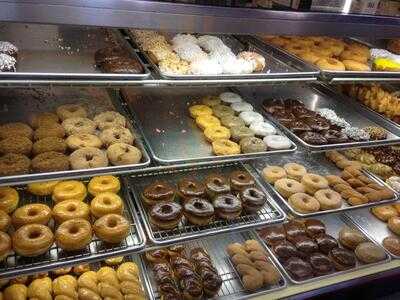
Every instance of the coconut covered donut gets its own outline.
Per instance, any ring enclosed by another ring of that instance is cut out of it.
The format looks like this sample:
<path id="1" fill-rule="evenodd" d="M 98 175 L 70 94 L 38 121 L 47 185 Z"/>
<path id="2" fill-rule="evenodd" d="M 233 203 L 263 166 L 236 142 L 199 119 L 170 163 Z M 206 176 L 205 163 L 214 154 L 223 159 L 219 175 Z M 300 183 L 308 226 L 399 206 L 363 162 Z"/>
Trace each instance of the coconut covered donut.
<path id="1" fill-rule="evenodd" d="M 106 154 L 101 150 L 97 148 L 91 147 L 86 147 L 76 150 L 71 154 L 69 158 L 70 164 L 72 169 L 84 169 L 104 167 L 108 166 L 108 160 Z"/>
<path id="2" fill-rule="evenodd" d="M 114 111 L 107 111 L 96 115 L 93 119 L 99 129 L 102 130 L 113 127 L 126 127 L 126 118 L 119 113 Z"/>
<path id="3" fill-rule="evenodd" d="M 104 129 L 100 134 L 99 136 L 104 145 L 107 147 L 112 144 L 117 143 L 123 143 L 127 144 L 132 145 L 135 138 L 132 134 L 129 129 L 122 127 L 112 127 L 110 128 Z"/>

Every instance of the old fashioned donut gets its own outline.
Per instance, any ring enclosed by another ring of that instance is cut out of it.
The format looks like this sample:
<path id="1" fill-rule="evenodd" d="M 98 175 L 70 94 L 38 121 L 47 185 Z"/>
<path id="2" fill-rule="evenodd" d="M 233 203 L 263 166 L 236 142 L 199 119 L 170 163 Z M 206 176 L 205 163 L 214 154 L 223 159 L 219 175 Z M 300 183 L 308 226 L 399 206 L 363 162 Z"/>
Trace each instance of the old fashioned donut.
<path id="1" fill-rule="evenodd" d="M 122 216 L 117 214 L 110 214 L 100 217 L 102 218 L 97 219 L 93 226 L 93 229 L 97 237 L 104 241 L 108 243 L 120 243 L 129 233 L 130 225 L 128 221 Z"/>
<path id="2" fill-rule="evenodd" d="M 65 143 L 64 139 L 56 137 L 47 137 L 37 141 L 33 144 L 32 151 L 33 155 L 35 155 L 46 152 L 55 151 L 53 152 L 65 153 L 67 148 L 67 144 Z"/>
<path id="3" fill-rule="evenodd" d="M 277 166 L 266 166 L 262 171 L 262 175 L 265 181 L 266 181 L 269 183 L 275 183 L 277 180 L 288 177 L 287 176 L 287 174 L 284 168 Z"/>
<path id="4" fill-rule="evenodd" d="M 91 242 L 92 238 L 92 228 L 89 222 L 84 219 L 75 218 L 66 221 L 59 225 L 55 233 L 55 241 L 58 247 L 66 251 L 71 251 L 83 249 Z"/>
<path id="5" fill-rule="evenodd" d="M 286 178 L 283 178 L 278 180 L 274 183 L 274 187 L 283 197 L 287 199 L 292 195 L 298 193 L 303 193 L 305 192 L 305 188 L 302 184 L 295 180 Z"/>
<path id="6" fill-rule="evenodd" d="M 54 123 L 46 126 L 43 126 L 36 129 L 34 133 L 34 139 L 35 141 L 48 137 L 54 137 L 63 138 L 65 135 L 65 131 L 63 127 L 59 124 L 58 123 Z"/>
<path id="7" fill-rule="evenodd" d="M 93 134 L 85 133 L 77 133 L 71 135 L 66 139 L 66 143 L 69 149 L 74 150 L 75 150 L 86 147 L 90 147 L 101 148 L 103 144 L 100 138 Z"/>
<path id="8" fill-rule="evenodd" d="M 288 178 L 296 180 L 300 182 L 302 178 L 307 172 L 306 168 L 302 165 L 295 163 L 286 163 L 283 167 L 285 170 Z"/>
<path id="9" fill-rule="evenodd" d="M 90 209 L 91 213 L 94 217 L 99 218 L 107 214 L 117 214 L 121 215 L 123 211 L 123 207 L 124 207 L 122 199 L 117 194 L 110 192 L 104 192 L 96 195 L 92 200 L 90 204 Z"/>
<path id="10" fill-rule="evenodd" d="M 203 130 L 204 130 L 208 127 L 213 126 L 221 126 L 220 120 L 217 118 L 211 115 L 201 115 L 195 119 L 196 125 Z"/>
<path id="11" fill-rule="evenodd" d="M 101 132 L 99 136 L 103 144 L 107 147 L 112 144 L 117 143 L 123 143 L 127 144 L 132 145 L 135 139 L 135 138 L 132 134 L 129 129 L 122 127 L 110 127 L 105 129 Z"/>
<path id="12" fill-rule="evenodd" d="M 62 153 L 57 152 L 53 151 L 41 153 L 34 157 L 32 161 L 32 169 L 37 172 L 47 172 L 64 171 L 70 169 L 70 163 L 67 156 Z"/>
<path id="13" fill-rule="evenodd" d="M 5 260 L 10 253 L 12 249 L 12 244 L 10 236 L 7 233 L 0 231 L 0 261 L 1 261 Z"/>
<path id="14" fill-rule="evenodd" d="M 224 139 L 229 140 L 231 135 L 229 129 L 223 126 L 209 126 L 204 130 L 204 134 L 207 140 L 208 141 L 212 143 L 214 141 L 220 139 Z"/>
<path id="15" fill-rule="evenodd" d="M 22 256 L 31 257 L 38 256 L 45 253 L 51 246 L 53 244 L 54 238 L 52 231 L 47 226 L 39 224 L 28 224 L 20 227 L 12 236 L 12 242 L 14 250 L 17 254 Z"/>
<path id="16" fill-rule="evenodd" d="M 342 206 L 342 198 L 340 194 L 330 189 L 321 189 L 317 191 L 316 191 L 314 195 L 315 199 L 316 198 L 320 205 L 320 209 L 323 210 L 327 210 L 336 209 Z"/>
<path id="17" fill-rule="evenodd" d="M 69 161 L 72 169 L 76 170 L 77 169 L 85 169 L 105 167 L 108 166 L 108 159 L 105 153 L 101 150 L 97 148 L 91 147 L 84 147 L 74 151 L 69 157 Z"/>
<path id="18" fill-rule="evenodd" d="M 194 106 L 190 106 L 189 109 L 190 116 L 195 119 L 199 116 L 202 115 L 212 115 L 212 109 L 206 105 L 192 105 Z"/>
<path id="19" fill-rule="evenodd" d="M 38 224 L 47 225 L 51 217 L 51 209 L 45 204 L 36 203 L 34 204 L 28 204 L 18 208 L 15 210 L 12 216 L 12 223 L 15 228 L 18 228 L 23 225 L 28 224 Z"/>
<path id="20" fill-rule="evenodd" d="M 88 184 L 88 190 L 91 195 L 96 196 L 97 194 L 107 192 L 118 193 L 121 187 L 120 181 L 119 181 L 118 177 L 110 175 L 103 175 L 101 176 L 96 176 L 91 179 Z"/>
<path id="21" fill-rule="evenodd" d="M 215 198 L 213 202 L 213 204 L 215 211 L 216 216 L 222 219 L 227 220 L 232 220 L 236 219 L 241 215 L 242 211 L 242 204 L 240 200 L 235 196 L 231 194 L 223 194 L 225 195 L 220 195 Z"/>
<path id="22" fill-rule="evenodd" d="M 271 150 L 280 150 L 289 149 L 292 147 L 292 143 L 291 142 L 287 137 L 279 135 L 271 135 L 264 137 L 264 139 L 263 140 L 267 146 L 268 149 Z"/>
<path id="23" fill-rule="evenodd" d="M 107 156 L 109 160 L 112 165 L 121 165 L 136 164 L 140 162 L 142 157 L 142 153 L 137 147 L 123 143 L 115 143 L 111 145 L 110 145 L 107 150 Z"/>
<path id="24" fill-rule="evenodd" d="M 302 178 L 301 182 L 304 186 L 307 193 L 314 195 L 316 191 L 323 189 L 328 189 L 329 187 L 328 182 L 324 177 L 317 174 L 310 173 L 306 173 Z"/>
<path id="25" fill-rule="evenodd" d="M 298 193 L 291 195 L 288 200 L 288 202 L 295 211 L 302 213 L 309 213 L 316 212 L 320 210 L 320 205 L 318 201 L 313 197 L 305 193 Z"/>
<path id="26" fill-rule="evenodd" d="M 24 136 L 32 140 L 33 132 L 32 128 L 26 124 L 24 123 L 19 122 L 16 122 L 12 123 L 7 123 L 0 126 L 0 139 L 4 139 L 8 137 L 23 136 Z"/>
<path id="27" fill-rule="evenodd" d="M 54 187 L 61 181 L 55 180 L 51 181 L 47 181 L 30 183 L 27 186 L 27 188 L 28 192 L 34 195 L 41 196 L 46 196 L 51 195 L 54 189 Z"/>
<path id="28" fill-rule="evenodd" d="M 41 112 L 43 113 L 38 113 L 33 115 L 30 119 L 30 124 L 34 129 L 41 127 L 50 125 L 55 123 L 59 123 L 59 118 L 56 114 L 49 112 Z"/>
<path id="29" fill-rule="evenodd" d="M 181 220 L 183 212 L 182 206 L 175 202 L 166 202 L 162 201 L 155 204 L 150 210 L 149 215 L 150 219 L 150 223 L 158 228 L 166 230 L 176 228 Z"/>
<path id="30" fill-rule="evenodd" d="M 15 136 L 13 137 L 9 137 L 4 139 L 0 141 L 0 154 L 5 154 L 10 153 L 28 155 L 30 154 L 32 147 L 32 143 L 30 139 L 24 136 Z"/>
<path id="31" fill-rule="evenodd" d="M 30 169 L 31 163 L 30 159 L 27 156 L 19 154 L 15 154 L 9 153 L 11 154 L 7 154 L 0 157 L 0 175 L 2 176 L 6 176 L 24 174 L 29 173 Z"/>
<path id="32" fill-rule="evenodd" d="M 196 197 L 190 199 L 184 204 L 183 208 L 183 212 L 187 220 L 192 224 L 200 226 L 204 226 L 209 224 L 213 221 L 214 217 L 214 208 L 212 204 L 205 199 Z"/>
<path id="33" fill-rule="evenodd" d="M 0 187 L 0 209 L 8 214 L 12 213 L 17 207 L 19 202 L 19 195 L 16 189 L 15 189 L 11 187 Z"/>
<path id="34" fill-rule="evenodd" d="M 236 143 L 226 139 L 220 139 L 212 142 L 212 146 L 214 154 L 218 156 L 240 154 L 240 146 Z"/>
<path id="35" fill-rule="evenodd" d="M 63 121 L 69 118 L 75 118 L 79 117 L 82 118 L 86 118 L 87 116 L 87 112 L 83 105 L 79 104 L 67 104 L 57 107 L 56 112 L 60 120 Z"/>
<path id="36" fill-rule="evenodd" d="M 78 218 L 85 219 L 89 220 L 90 210 L 88 205 L 84 202 L 77 200 L 67 200 L 57 203 L 53 208 L 52 215 L 55 221 L 60 224 L 68 220 Z"/>
<path id="37" fill-rule="evenodd" d="M 62 122 L 62 126 L 64 129 L 67 135 L 69 135 L 81 133 L 86 133 L 91 134 L 95 133 L 96 127 L 96 123 L 91 120 L 87 118 L 76 117 L 74 118 L 69 118 L 65 120 Z"/>
<path id="38" fill-rule="evenodd" d="M 371 70 L 369 66 L 367 64 L 359 62 L 355 60 L 350 60 L 350 59 L 348 60 L 342 60 L 342 62 L 345 66 L 346 70 L 351 71 L 369 71 Z"/>
<path id="39" fill-rule="evenodd" d="M 8 229 L 11 223 L 11 219 L 9 215 L 5 212 L 2 210 L 0 210 L 0 231 L 2 231 L 6 232 Z"/>
<path id="40" fill-rule="evenodd" d="M 324 70 L 341 71 L 345 71 L 345 65 L 340 61 L 334 58 L 319 58 L 315 63 L 315 65 L 319 67 L 320 69 Z"/>
<path id="41" fill-rule="evenodd" d="M 113 127 L 126 127 L 126 119 L 124 116 L 117 112 L 113 111 L 107 111 L 99 114 L 94 117 L 94 121 L 99 129 L 102 130 Z"/>
<path id="42" fill-rule="evenodd" d="M 73 200 L 83 201 L 86 197 L 87 195 L 87 191 L 85 186 L 82 182 L 75 180 L 66 180 L 68 181 L 64 181 L 57 183 L 53 190 L 52 197 L 53 201 L 57 203 L 66 200 L 74 199 Z"/>

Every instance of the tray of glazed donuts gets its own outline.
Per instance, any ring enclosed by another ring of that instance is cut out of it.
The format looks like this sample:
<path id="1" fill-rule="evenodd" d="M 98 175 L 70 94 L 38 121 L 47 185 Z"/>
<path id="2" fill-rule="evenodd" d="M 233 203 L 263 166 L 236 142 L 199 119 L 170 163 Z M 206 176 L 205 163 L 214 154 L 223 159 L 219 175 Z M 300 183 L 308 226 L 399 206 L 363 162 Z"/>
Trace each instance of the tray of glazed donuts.
<path id="1" fill-rule="evenodd" d="M 102 258 L 125 253 L 144 248 L 146 238 L 137 215 L 131 205 L 131 200 L 126 188 L 117 177 L 105 175 L 91 178 L 88 182 L 74 180 L 58 181 L 48 181 L 28 184 L 27 186 L 9 187 L 0 187 L 1 253 L 0 271 L 3 276 L 11 276 L 27 272 L 37 268 L 44 270 L 51 269 L 60 265 L 70 265 L 75 263 L 98 260 Z"/>
<path id="2" fill-rule="evenodd" d="M 315 281 L 320 279 L 334 276 L 359 269 L 390 261 L 390 257 L 384 249 L 374 241 L 370 239 L 360 231 L 350 222 L 338 215 L 326 215 L 310 219 L 293 219 L 288 222 L 281 225 L 266 227 L 258 230 L 258 234 L 267 246 L 276 263 L 280 266 L 283 271 L 292 283 L 299 284 Z"/>
<path id="3" fill-rule="evenodd" d="M 324 154 L 314 154 L 308 157 L 306 153 L 296 152 L 295 154 L 268 158 L 261 162 L 254 162 L 255 166 L 265 181 L 278 197 L 283 205 L 294 215 L 301 217 L 325 214 L 333 212 L 342 211 L 388 203 L 396 201 L 399 198 L 396 192 L 386 184 L 372 175 L 367 171 L 361 169 L 361 165 L 355 162 L 346 160 L 347 164 L 342 171 L 329 161 Z M 332 156 L 333 152 L 329 152 L 328 156 Z"/>
<path id="4" fill-rule="evenodd" d="M 216 165 L 140 175 L 131 175 L 128 180 L 135 199 L 139 206 L 140 210 L 148 236 L 154 244 L 168 244 L 181 241 L 239 229 L 253 228 L 260 225 L 281 222 L 285 219 L 285 215 L 260 183 L 255 174 L 253 176 L 242 164 L 233 164 L 229 165 Z"/>
<path id="5" fill-rule="evenodd" d="M 142 261 L 146 276 L 146 282 L 151 299 L 197 299 L 217 298 L 222 299 L 241 299 L 264 294 L 286 287 L 286 281 L 273 262 L 269 258 L 265 249 L 255 238 L 254 234 L 249 232 L 232 233 L 215 237 L 210 237 L 185 244 L 172 246 L 156 250 L 152 250 L 142 254 Z M 239 266 L 236 270 L 232 261 L 238 262 L 246 258 L 255 260 L 247 264 L 244 271 Z M 230 253 L 234 258 L 230 259 Z"/>
<path id="6" fill-rule="evenodd" d="M 144 147 L 140 137 L 135 130 L 132 119 L 122 106 L 115 93 L 102 89 L 83 88 L 79 89 L 57 88 L 48 89 L 44 88 L 32 90 L 4 90 L 0 93 L 2 98 L 4 110 L 0 111 L 2 121 L 0 127 L 0 175 L 3 182 L 10 184 L 31 181 L 35 179 L 53 179 L 58 177 L 71 176 L 95 175 L 110 172 L 121 172 L 146 166 L 150 163 L 150 159 Z"/>

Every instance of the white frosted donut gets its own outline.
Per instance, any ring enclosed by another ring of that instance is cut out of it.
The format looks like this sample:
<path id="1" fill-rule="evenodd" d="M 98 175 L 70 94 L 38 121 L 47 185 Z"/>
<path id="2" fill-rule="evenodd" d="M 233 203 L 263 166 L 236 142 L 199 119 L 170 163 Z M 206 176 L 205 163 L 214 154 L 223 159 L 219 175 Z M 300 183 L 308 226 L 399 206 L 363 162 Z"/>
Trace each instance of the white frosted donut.
<path id="1" fill-rule="evenodd" d="M 290 149 L 292 144 L 291 145 L 291 141 L 286 137 L 279 135 L 271 135 L 264 137 L 264 139 L 263 139 L 269 149 L 275 150 Z"/>
<path id="2" fill-rule="evenodd" d="M 67 134 L 68 135 L 83 133 L 86 133 L 91 134 L 95 133 L 96 128 L 96 124 L 91 120 L 87 118 L 79 117 L 73 117 L 75 118 L 70 118 L 66 119 L 62 122 L 62 126 Z"/>
<path id="3" fill-rule="evenodd" d="M 264 120 L 263 116 L 260 114 L 256 112 L 250 111 L 244 111 L 239 114 L 239 117 L 244 121 L 246 125 L 250 125 L 251 123 L 258 122 L 263 122 Z"/>
<path id="4" fill-rule="evenodd" d="M 262 137 L 276 134 L 276 128 L 271 124 L 267 122 L 254 122 L 250 124 L 249 129 L 250 129 L 254 132 L 256 136 L 262 136 Z"/>
<path id="5" fill-rule="evenodd" d="M 243 101 L 240 95 L 236 94 L 237 93 L 228 92 L 224 92 L 219 95 L 220 99 L 225 103 L 229 104 L 241 102 Z"/>
<path id="6" fill-rule="evenodd" d="M 114 111 L 107 111 L 96 115 L 93 119 L 99 129 L 102 130 L 113 127 L 126 127 L 126 118 L 119 113 Z"/>
<path id="7" fill-rule="evenodd" d="M 246 111 L 253 111 L 253 106 L 250 104 L 246 102 L 237 102 L 239 103 L 235 103 L 231 104 L 231 108 L 237 113 L 240 113 Z"/>
<path id="8" fill-rule="evenodd" d="M 400 192 L 400 177 L 398 176 L 392 176 L 386 180 L 386 183 L 391 187 L 397 192 Z"/>

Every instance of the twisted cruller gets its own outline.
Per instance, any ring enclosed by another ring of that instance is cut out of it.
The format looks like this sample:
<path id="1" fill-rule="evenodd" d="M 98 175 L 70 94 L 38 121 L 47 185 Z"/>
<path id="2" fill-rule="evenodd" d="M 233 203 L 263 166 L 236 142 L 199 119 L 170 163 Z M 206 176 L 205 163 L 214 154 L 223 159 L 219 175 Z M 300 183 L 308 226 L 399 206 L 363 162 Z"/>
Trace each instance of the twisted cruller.
<path id="1" fill-rule="evenodd" d="M 53 280 L 52 289 L 53 287 L 54 300 L 77 300 L 78 298 L 77 286 L 78 287 L 77 281 L 74 276 L 68 275 L 63 275 Z"/>
<path id="2" fill-rule="evenodd" d="M 88 300 L 100 300 L 102 299 L 100 295 L 99 296 L 98 284 L 98 280 L 96 272 L 90 271 L 84 273 L 79 277 L 78 282 L 78 295 L 79 299 Z"/>

